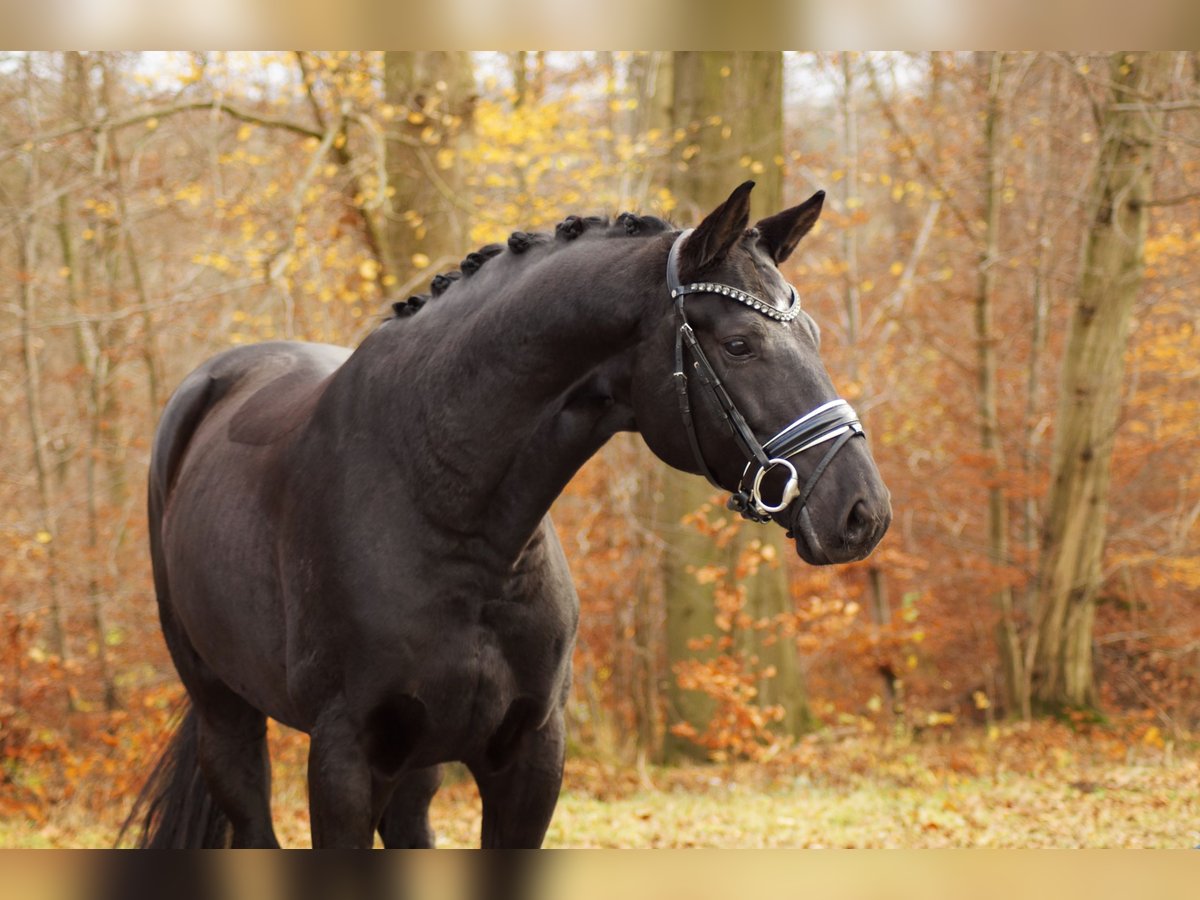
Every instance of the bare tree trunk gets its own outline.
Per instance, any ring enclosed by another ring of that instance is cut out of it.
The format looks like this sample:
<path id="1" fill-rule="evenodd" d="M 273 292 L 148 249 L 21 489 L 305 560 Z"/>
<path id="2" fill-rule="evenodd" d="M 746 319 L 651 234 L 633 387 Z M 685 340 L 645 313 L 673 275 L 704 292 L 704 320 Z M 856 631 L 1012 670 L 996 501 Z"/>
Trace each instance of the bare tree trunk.
<path id="1" fill-rule="evenodd" d="M 860 289 L 861 277 L 858 254 L 858 229 L 852 224 L 841 230 L 843 260 L 846 268 L 843 283 L 843 306 L 845 315 L 849 378 L 860 389 L 864 387 L 860 341 L 862 329 L 861 293 Z M 839 101 L 842 123 L 842 169 L 844 173 L 841 190 L 842 209 L 850 211 L 857 201 L 859 178 L 858 108 L 856 98 L 854 61 L 851 52 L 842 50 L 839 54 L 842 85 Z M 891 619 L 885 571 L 873 560 L 866 565 L 868 611 L 875 629 L 883 629 Z M 878 667 L 884 691 L 889 700 L 888 709 L 895 711 L 895 674 L 888 665 L 881 663 Z M 865 410 L 860 413 L 865 427 L 869 427 L 868 414 Z"/>
<path id="2" fill-rule="evenodd" d="M 1028 651 L 1033 662 L 1035 701 L 1044 709 L 1095 706 L 1097 699 L 1094 680 L 1092 644 L 1096 596 L 1101 586 L 1111 463 L 1131 314 L 1142 280 L 1143 249 L 1153 177 L 1164 114 L 1158 103 L 1167 90 L 1174 55 L 1167 52 L 1117 52 L 1110 57 L 1110 86 L 1106 106 L 1101 110 L 1102 145 L 1090 198 L 1090 224 L 1064 363 L 1049 499 L 1042 543 L 1037 634 Z"/>
<path id="3" fill-rule="evenodd" d="M 306 97 L 316 125 L 323 135 L 323 140 L 331 141 L 331 153 L 338 166 L 347 173 L 347 182 L 343 193 L 347 207 L 352 209 L 360 225 L 365 245 L 377 264 L 375 281 L 383 295 L 387 296 L 389 276 L 396 276 L 395 261 L 391 255 L 378 212 L 357 199 L 364 194 L 362 180 L 355 168 L 348 144 L 345 118 L 348 106 L 340 106 L 327 114 L 314 91 L 314 75 L 305 51 L 295 51 L 295 57 L 306 91 Z"/>
<path id="4" fill-rule="evenodd" d="M 672 189 L 685 211 L 684 218 L 696 218 L 723 201 L 740 176 L 757 180 L 755 196 L 760 214 L 775 212 L 782 206 L 782 55 L 778 52 L 674 52 L 672 78 L 674 127 L 689 134 L 677 166 L 672 170 Z M 668 658 L 671 663 L 714 656 L 715 649 L 695 650 L 697 642 L 714 641 L 716 608 L 713 587 L 697 583 L 695 568 L 712 562 L 725 563 L 731 579 L 739 558 L 757 539 L 770 561 L 741 583 L 746 589 L 745 613 L 753 621 L 776 620 L 793 612 L 784 561 L 792 552 L 779 528 L 743 527 L 723 552 L 715 549 L 711 538 L 680 522 L 701 507 L 715 491 L 698 477 L 672 471 L 664 473 L 662 512 L 665 544 L 663 568 Z M 784 714 L 780 732 L 796 735 L 809 724 L 807 696 L 794 642 L 782 635 L 775 641 L 755 629 L 737 635 L 744 654 L 758 660 L 758 671 L 775 670 L 775 677 L 759 679 L 759 704 L 783 706 Z M 714 711 L 710 697 L 681 689 L 673 677 L 670 681 L 668 718 L 671 724 L 685 722 L 702 733 Z M 692 743 L 669 734 L 668 755 L 700 755 Z"/>
<path id="5" fill-rule="evenodd" d="M 387 177 L 393 191 L 392 208 L 386 230 L 387 255 L 397 275 L 430 265 L 432 274 L 465 256 L 467 232 L 463 207 L 470 207 L 462 195 L 463 166 L 459 155 L 470 135 L 476 97 L 471 55 L 465 51 L 387 51 L 384 58 L 385 98 L 397 111 L 390 128 L 398 137 L 388 141 Z"/>
<path id="6" fill-rule="evenodd" d="M 628 78 L 633 85 L 637 106 L 627 118 L 631 142 L 645 140 L 652 154 L 640 177 L 634 167 L 623 167 L 620 174 L 619 196 L 632 207 L 637 200 L 644 204 L 652 190 L 669 186 L 671 182 L 670 159 L 667 152 L 673 123 L 672 105 L 673 101 L 673 76 L 672 55 L 670 51 L 637 52 L 629 63 Z"/>
<path id="7" fill-rule="evenodd" d="M 62 601 L 57 543 L 59 537 L 56 503 L 50 478 L 50 465 L 46 450 L 47 440 L 42 415 L 41 374 L 34 334 L 34 321 L 36 305 L 35 272 L 37 254 L 34 233 L 36 222 L 32 215 L 18 234 L 18 292 L 21 314 L 21 343 L 25 377 L 26 413 L 32 448 L 32 459 L 38 492 L 40 531 L 37 539 L 43 543 L 46 556 L 46 589 L 49 617 L 50 651 L 64 662 L 70 658 Z"/>
<path id="8" fill-rule="evenodd" d="M 1038 461 L 1043 435 L 1037 420 L 1043 392 L 1041 369 L 1047 334 L 1046 329 L 1051 301 L 1049 272 L 1051 260 L 1048 216 L 1051 210 L 1053 190 L 1058 174 L 1056 143 L 1046 135 L 1037 164 L 1045 179 L 1034 233 L 1038 241 L 1032 274 L 1030 354 L 1027 371 L 1025 418 L 1022 463 L 1026 485 L 1032 485 L 1038 473 Z M 1031 562 L 1037 558 L 1039 530 L 1039 504 L 1033 490 L 1027 489 L 1024 505 L 1022 542 L 1027 557 Z M 1059 94 L 1060 71 L 1056 66 L 1047 73 L 1044 89 L 1047 105 L 1045 111 L 1047 117 L 1054 115 Z M 1036 577 L 1029 577 L 1021 611 L 1028 621 L 1033 621 L 1038 590 Z M 1025 672 L 1025 682 L 1020 693 L 1029 698 L 1029 673 Z"/>
<path id="9" fill-rule="evenodd" d="M 96 645 L 97 676 L 106 710 L 119 707 L 108 657 L 108 634 L 100 576 L 100 512 L 97 493 L 96 471 L 102 450 L 101 420 L 108 377 L 108 353 L 102 353 L 95 334 L 95 327 L 84 318 L 79 296 L 79 270 L 71 218 L 71 205 L 64 193 L 59 199 L 59 246 L 62 256 L 62 268 L 66 273 L 67 304 L 76 318 L 76 357 L 80 370 L 88 375 L 88 450 L 84 462 L 84 479 L 86 483 L 86 516 L 88 522 L 88 609 L 91 615 L 92 638 Z M 63 83 L 64 93 L 64 109 L 70 109 L 75 121 L 87 121 L 91 114 L 88 64 L 81 53 L 65 53 Z M 124 211 L 124 195 L 120 208 Z"/>
<path id="10" fill-rule="evenodd" d="M 986 460 L 988 557 L 994 567 L 1009 566 L 1008 506 L 1002 482 L 1007 465 L 999 437 L 997 372 L 994 319 L 996 272 L 999 261 L 999 194 L 1002 175 L 999 154 L 1002 114 L 1000 98 L 1004 62 L 1002 53 L 991 51 L 980 55 L 980 68 L 987 85 L 983 141 L 983 167 L 984 235 L 979 257 L 975 308 L 975 327 L 978 352 L 978 409 L 981 433 L 981 447 Z M 1028 718 L 1028 698 L 1024 696 L 1021 647 L 1013 610 L 1013 591 L 1009 584 L 996 588 L 992 601 L 998 612 L 997 643 L 1004 670 L 1009 708 Z"/>
<path id="11" fill-rule="evenodd" d="M 109 134 L 108 141 L 115 195 L 119 217 L 120 238 L 125 250 L 135 291 L 141 310 L 142 336 L 142 358 L 146 370 L 148 395 L 151 421 L 156 421 L 160 411 L 160 365 L 158 360 L 156 330 L 150 309 L 149 295 L 146 289 L 137 250 L 133 226 L 126 200 L 126 190 L 123 159 L 120 152 L 118 134 Z M 116 108 L 111 71 L 106 61 L 102 66 L 102 84 L 105 106 L 110 109 Z"/>
<path id="12" fill-rule="evenodd" d="M 511 53 L 510 58 L 514 84 L 514 98 L 513 102 L 514 108 L 518 108 L 526 104 L 528 100 L 529 85 L 528 74 L 528 52 L 523 50 Z"/>
<path id="13" fill-rule="evenodd" d="M 662 672 L 664 633 L 662 558 L 664 551 L 660 524 L 663 520 L 663 469 L 640 438 L 628 444 L 637 483 L 634 513 L 637 523 L 638 586 L 633 599 L 630 684 L 634 715 L 635 743 L 639 771 L 644 774 L 647 761 L 662 761 L 664 750 L 662 716 L 664 688 L 674 681 L 669 672 Z M 631 143 L 656 130 L 663 132 L 670 128 L 670 52 L 636 53 L 630 64 L 629 78 L 638 102 L 634 112 L 620 121 L 628 128 Z M 627 167 L 621 176 L 620 194 L 635 209 L 646 195 L 649 184 L 664 185 L 668 177 L 665 160 L 660 166 L 649 165 L 642 181 L 634 183 L 632 169 Z"/>
<path id="14" fill-rule="evenodd" d="M 35 144 L 29 150 L 26 191 L 28 213 L 16 229 L 18 299 L 21 317 L 20 334 L 25 380 L 26 414 L 31 443 L 31 453 L 38 496 L 40 529 L 37 539 L 43 544 L 46 557 L 46 575 L 45 586 L 49 619 L 49 641 L 51 652 L 65 663 L 70 657 L 61 592 L 61 576 L 58 555 L 58 520 L 50 475 L 51 465 L 47 455 L 47 439 L 42 414 L 41 373 L 34 327 L 36 314 L 38 277 L 37 208 L 41 180 L 39 150 Z M 31 121 L 31 131 L 38 132 L 38 104 L 35 91 L 32 57 L 26 55 L 24 69 L 27 93 L 26 100 Z M 69 705 L 74 709 L 74 699 L 69 694 Z"/>
<path id="15" fill-rule="evenodd" d="M 533 73 L 530 83 L 530 98 L 532 102 L 541 102 L 545 95 L 546 75 L 546 51 L 534 51 L 533 58 Z"/>
<path id="16" fill-rule="evenodd" d="M 100 536 L 96 471 L 101 449 L 101 418 L 108 372 L 106 355 L 100 352 L 92 327 L 84 320 L 78 297 L 78 275 L 71 229 L 69 203 L 65 194 L 59 200 L 59 221 L 58 230 L 63 263 L 66 274 L 67 302 L 78 319 L 76 327 L 77 360 L 80 367 L 88 376 L 87 412 L 89 417 L 88 442 L 85 464 L 88 567 L 87 594 L 97 652 L 98 674 L 106 710 L 113 710 L 119 706 L 108 660 L 107 633 L 100 581 L 98 576 Z"/>
<path id="17" fill-rule="evenodd" d="M 636 747 L 639 769 L 643 768 L 646 761 L 660 759 L 662 750 L 660 703 L 660 673 L 659 658 L 662 635 L 662 593 L 658 572 L 661 566 L 661 545 L 651 526 L 660 517 L 661 489 L 661 466 L 651 464 L 649 451 L 639 441 L 632 446 L 632 451 L 640 463 L 636 476 L 638 480 L 635 509 L 639 527 L 638 544 L 638 588 L 633 599 L 632 623 L 633 627 L 631 688 L 633 700 Z"/>

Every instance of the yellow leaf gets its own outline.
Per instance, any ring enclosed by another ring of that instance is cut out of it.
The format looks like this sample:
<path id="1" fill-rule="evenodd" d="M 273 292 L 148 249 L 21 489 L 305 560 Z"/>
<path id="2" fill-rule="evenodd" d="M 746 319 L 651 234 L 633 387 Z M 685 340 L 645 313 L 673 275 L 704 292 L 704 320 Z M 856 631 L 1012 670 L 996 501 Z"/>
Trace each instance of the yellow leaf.
<path id="1" fill-rule="evenodd" d="M 430 265 L 430 259 L 425 253 L 417 253 L 412 255 L 411 260 L 414 267 L 418 269 L 424 269 Z"/>
<path id="2" fill-rule="evenodd" d="M 237 140 L 241 142 L 247 141 L 253 133 L 253 129 L 251 125 L 247 124 L 242 124 L 237 133 Z"/>
<path id="3" fill-rule="evenodd" d="M 50 543 L 52 539 L 52 535 L 46 530 L 39 530 L 35 536 L 35 540 L 40 544 L 44 545 Z"/>
<path id="4" fill-rule="evenodd" d="M 146 128 L 149 130 L 155 130 L 158 126 L 159 123 L 157 118 L 152 117 L 146 121 Z"/>
<path id="5" fill-rule="evenodd" d="M 903 264 L 898 261 L 892 263 L 889 269 L 890 274 L 894 276 L 899 276 L 903 272 L 904 268 Z"/>

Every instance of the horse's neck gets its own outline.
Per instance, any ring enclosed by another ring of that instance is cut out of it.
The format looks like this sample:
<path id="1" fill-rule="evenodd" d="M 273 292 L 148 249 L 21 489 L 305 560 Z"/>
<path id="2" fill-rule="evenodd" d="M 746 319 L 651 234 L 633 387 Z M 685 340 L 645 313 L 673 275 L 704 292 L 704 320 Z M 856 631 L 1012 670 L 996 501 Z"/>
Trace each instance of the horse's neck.
<path id="1" fill-rule="evenodd" d="M 414 484 L 431 486 L 412 498 L 433 521 L 466 531 L 486 530 L 519 550 L 570 477 L 615 431 L 633 427 L 626 407 L 629 352 L 654 284 L 653 270 L 665 250 L 656 239 L 580 239 L 538 260 L 500 257 L 479 274 L 452 289 L 413 318 L 390 325 L 372 337 L 367 359 L 358 360 L 358 402 L 389 410 L 385 432 Z M 370 395 L 378 390 L 386 393 L 377 403 Z"/>

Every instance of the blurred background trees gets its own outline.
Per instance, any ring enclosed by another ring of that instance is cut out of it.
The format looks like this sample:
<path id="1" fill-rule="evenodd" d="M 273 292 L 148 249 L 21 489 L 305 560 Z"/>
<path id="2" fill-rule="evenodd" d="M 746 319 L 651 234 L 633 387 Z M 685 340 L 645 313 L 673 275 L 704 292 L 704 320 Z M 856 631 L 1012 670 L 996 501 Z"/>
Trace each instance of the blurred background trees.
<path id="1" fill-rule="evenodd" d="M 554 511 L 585 604 L 570 714 L 575 742 L 622 756 L 769 756 L 804 730 L 889 732 L 1039 714 L 1135 716 L 1161 734 L 1184 735 L 1200 724 L 1200 489 L 1195 422 L 1200 411 L 1195 255 L 1200 244 L 1197 58 L 1183 53 L 790 54 L 768 53 L 64 53 L 0 55 L 0 314 L 3 480 L 0 484 L 0 755 L 14 784 L 34 745 L 63 768 L 130 752 L 121 724 L 167 704 L 177 689 L 158 630 L 149 578 L 142 487 L 156 415 L 175 384 L 198 362 L 228 345 L 281 337 L 355 344 L 388 307 L 478 246 L 515 230 L 551 229 L 564 215 L 644 210 L 689 225 L 745 178 L 757 179 L 757 216 L 828 190 L 824 220 L 784 269 L 823 330 L 823 355 L 841 392 L 858 407 L 894 498 L 894 527 L 870 561 L 848 567 L 804 568 L 776 530 L 740 525 L 704 481 L 664 471 L 634 437 L 621 436 L 581 472 Z"/>

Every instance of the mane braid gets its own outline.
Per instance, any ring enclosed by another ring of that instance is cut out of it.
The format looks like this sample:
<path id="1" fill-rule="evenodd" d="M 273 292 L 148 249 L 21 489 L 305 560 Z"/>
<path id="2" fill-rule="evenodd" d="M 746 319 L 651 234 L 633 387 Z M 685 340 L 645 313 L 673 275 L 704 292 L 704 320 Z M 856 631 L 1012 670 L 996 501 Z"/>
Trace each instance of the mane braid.
<path id="1" fill-rule="evenodd" d="M 653 235 L 675 230 L 674 226 L 660 218 L 648 215 L 642 216 L 629 212 L 623 212 L 614 219 L 598 216 L 568 216 L 555 227 L 555 233 L 514 231 L 504 244 L 490 243 L 467 255 L 459 269 L 441 273 L 432 278 L 429 293 L 414 295 L 403 301 L 391 303 L 391 314 L 384 319 L 384 323 L 411 317 L 432 300 L 441 296 L 460 280 L 474 276 L 487 261 L 507 251 L 513 255 L 521 255 L 536 247 L 551 244 L 559 246 L 593 232 L 604 238 L 612 238 Z"/>

